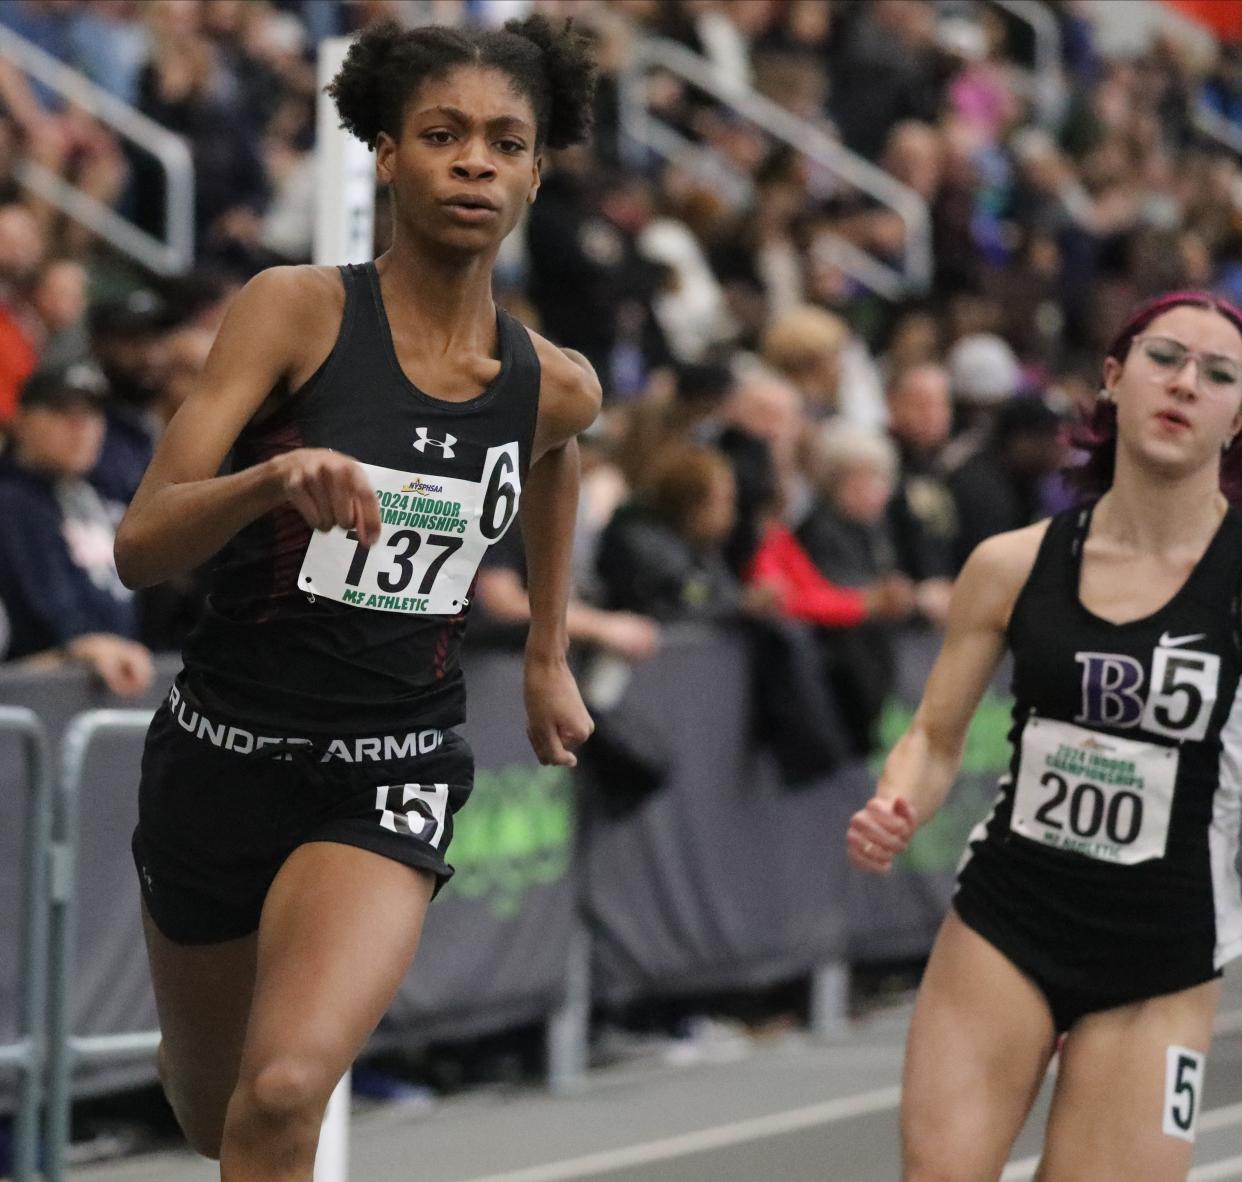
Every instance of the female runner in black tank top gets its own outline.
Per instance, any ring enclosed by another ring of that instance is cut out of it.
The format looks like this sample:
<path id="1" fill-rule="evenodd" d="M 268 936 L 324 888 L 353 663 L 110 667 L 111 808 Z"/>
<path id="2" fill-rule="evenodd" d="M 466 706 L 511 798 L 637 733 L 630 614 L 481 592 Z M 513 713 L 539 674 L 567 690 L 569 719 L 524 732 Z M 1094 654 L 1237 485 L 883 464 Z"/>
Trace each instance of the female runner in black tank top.
<path id="1" fill-rule="evenodd" d="M 223 553 L 213 611 L 148 739 L 135 850 L 142 878 L 149 952 L 163 1036 L 160 1077 L 190 1143 L 221 1162 L 221 1179 L 310 1179 L 325 1102 L 386 1009 L 414 954 L 434 885 L 449 872 L 440 855 L 467 784 L 397 783 L 377 805 L 367 771 L 430 760 L 440 781 L 450 747 L 469 781 L 469 752 L 451 730 L 463 710 L 454 660 L 470 583 L 482 550 L 510 524 L 520 495 L 532 604 L 524 683 L 530 740 L 541 762 L 569 765 L 593 726 L 566 665 L 565 611 L 579 471 L 575 438 L 597 415 L 601 391 L 589 364 L 497 315 L 490 279 L 498 248 L 537 193 L 541 149 L 582 142 L 589 128 L 593 71 L 585 37 L 535 16 L 494 31 L 375 26 L 360 34 L 331 88 L 345 126 L 377 150 L 377 172 L 393 196 L 394 242 L 373 268 L 281 267 L 257 275 L 234 300 L 198 387 L 173 420 L 117 536 L 117 568 L 130 587 L 148 586 Z M 324 809 L 322 828 L 283 838 L 285 855 L 257 884 L 238 876 L 279 825 L 302 824 L 300 804 Z M 360 789 L 367 818 L 332 814 L 333 793 Z M 388 360 L 342 372 L 362 340 Z M 203 842 L 199 824 L 174 825 L 177 805 L 216 834 Z M 269 817 L 260 811 L 269 791 L 292 806 Z M 232 450 L 235 471 L 216 475 Z M 200 777 L 190 792 L 178 775 Z"/>
<path id="2" fill-rule="evenodd" d="M 940 931 L 918 995 L 907 1046 L 901 1114 L 904 1182 L 995 1182 L 1060 1044 L 1060 1062 L 1038 1178 L 1043 1182 L 1090 1178 L 1171 1182 L 1186 1178 L 1223 963 L 1242 953 L 1242 906 L 1235 860 L 1242 812 L 1242 716 L 1239 594 L 1242 589 L 1242 518 L 1225 497 L 1237 495 L 1242 407 L 1242 311 L 1201 293 L 1175 293 L 1145 304 L 1132 316 L 1107 353 L 1082 484 L 1101 496 L 1094 504 L 980 544 L 957 581 L 944 643 L 913 724 L 890 753 L 873 799 L 850 822 L 846 849 L 856 868 L 883 873 L 943 801 L 956 775 L 970 719 L 1007 646 L 1014 656 L 1013 761 L 990 818 L 973 833 L 952 909 Z"/>

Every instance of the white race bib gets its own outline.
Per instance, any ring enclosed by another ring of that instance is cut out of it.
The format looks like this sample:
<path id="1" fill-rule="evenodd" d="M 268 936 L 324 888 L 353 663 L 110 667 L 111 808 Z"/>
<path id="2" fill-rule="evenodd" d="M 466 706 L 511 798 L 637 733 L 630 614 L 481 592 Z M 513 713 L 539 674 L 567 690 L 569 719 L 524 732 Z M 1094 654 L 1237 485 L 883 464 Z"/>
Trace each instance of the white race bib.
<path id="1" fill-rule="evenodd" d="M 520 495 L 517 442 L 488 449 L 481 482 L 442 476 L 422 476 L 367 464 L 361 465 L 376 492 L 380 507 L 381 529 L 379 540 L 369 549 L 360 543 L 354 530 L 338 528 L 312 534 L 297 580 L 301 591 L 366 609 L 423 615 L 458 614 L 467 603 L 467 592 L 486 549 L 503 535 L 515 517 Z"/>
<path id="2" fill-rule="evenodd" d="M 1024 726 L 1011 822 L 1011 830 L 1042 844 L 1108 862 L 1130 865 L 1164 857 L 1179 759 L 1178 748 L 1115 737 L 1063 722 L 1031 716 Z"/>

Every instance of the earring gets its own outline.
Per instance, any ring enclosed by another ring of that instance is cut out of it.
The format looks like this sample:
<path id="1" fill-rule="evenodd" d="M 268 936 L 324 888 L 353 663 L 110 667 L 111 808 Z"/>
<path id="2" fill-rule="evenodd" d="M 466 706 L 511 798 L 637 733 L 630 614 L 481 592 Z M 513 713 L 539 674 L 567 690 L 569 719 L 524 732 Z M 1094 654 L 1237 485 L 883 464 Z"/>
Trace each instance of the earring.
<path id="1" fill-rule="evenodd" d="M 1097 401 L 1102 402 L 1112 402 L 1112 397 L 1111 393 L 1107 387 L 1101 386 L 1097 395 Z"/>

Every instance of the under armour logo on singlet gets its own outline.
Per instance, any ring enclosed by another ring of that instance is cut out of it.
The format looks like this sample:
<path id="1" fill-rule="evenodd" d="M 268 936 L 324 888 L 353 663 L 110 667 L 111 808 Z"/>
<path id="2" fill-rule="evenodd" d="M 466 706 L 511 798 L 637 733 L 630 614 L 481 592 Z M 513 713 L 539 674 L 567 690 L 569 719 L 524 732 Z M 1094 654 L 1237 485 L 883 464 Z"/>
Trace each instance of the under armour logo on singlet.
<path id="1" fill-rule="evenodd" d="M 457 437 L 447 432 L 443 441 L 430 437 L 427 427 L 417 427 L 416 432 L 417 438 L 412 445 L 422 453 L 429 446 L 440 448 L 445 459 L 454 459 L 454 450 L 453 446 L 457 441 Z"/>

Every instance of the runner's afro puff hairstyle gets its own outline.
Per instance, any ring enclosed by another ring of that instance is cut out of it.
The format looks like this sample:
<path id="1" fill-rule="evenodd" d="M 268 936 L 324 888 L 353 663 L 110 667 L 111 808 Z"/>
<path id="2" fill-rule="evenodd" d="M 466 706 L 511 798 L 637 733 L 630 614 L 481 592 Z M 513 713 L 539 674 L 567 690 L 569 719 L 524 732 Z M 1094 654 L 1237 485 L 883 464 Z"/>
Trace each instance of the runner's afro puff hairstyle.
<path id="1" fill-rule="evenodd" d="M 568 22 L 556 27 L 544 16 L 537 14 L 507 22 L 502 30 L 432 26 L 404 29 L 392 20 L 369 26 L 354 40 L 337 75 L 326 89 L 336 104 L 342 126 L 373 149 L 381 130 L 398 139 L 405 107 L 426 81 L 442 79 L 455 69 L 468 66 L 497 70 L 509 76 L 517 92 L 530 100 L 537 122 L 536 147 L 562 148 L 585 141 L 592 126 L 595 65 L 590 38 Z"/>

